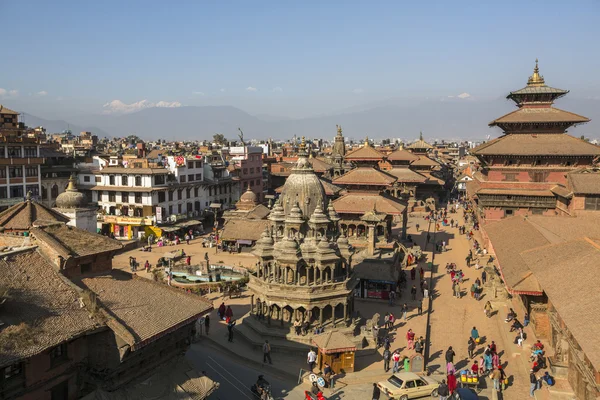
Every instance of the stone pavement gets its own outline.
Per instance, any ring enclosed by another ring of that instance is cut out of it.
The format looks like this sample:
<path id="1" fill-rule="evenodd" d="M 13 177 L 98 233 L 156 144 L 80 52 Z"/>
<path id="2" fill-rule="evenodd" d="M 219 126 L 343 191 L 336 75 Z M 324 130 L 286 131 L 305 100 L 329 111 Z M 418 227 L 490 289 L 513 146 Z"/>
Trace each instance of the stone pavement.
<path id="1" fill-rule="evenodd" d="M 145 261 L 148 260 L 153 268 L 156 264 L 158 259 L 168 252 L 183 249 L 186 254 L 191 256 L 191 265 L 198 265 L 205 262 L 204 256 L 207 252 L 209 256 L 209 261 L 211 265 L 241 266 L 253 271 L 257 260 L 255 256 L 247 252 L 229 254 L 228 252 L 218 251 L 216 247 L 210 248 L 202 248 L 202 242 L 205 235 L 191 240 L 189 246 L 185 241 L 178 245 L 159 247 L 153 244 L 151 252 L 143 252 L 140 248 L 121 253 L 114 257 L 112 267 L 122 269 L 130 273 L 129 260 L 130 255 L 135 257 L 140 265 L 138 271 L 138 275 L 148 277 L 148 275 L 142 272 Z M 185 259 L 178 261 L 177 265 L 184 265 Z"/>
<path id="2" fill-rule="evenodd" d="M 528 339 L 522 349 L 512 342 L 517 334 L 509 331 L 509 325 L 503 322 L 511 304 L 499 299 L 489 298 L 490 294 L 483 293 L 479 301 L 470 296 L 470 287 L 476 278 L 481 278 L 482 269 L 476 271 L 474 267 L 466 267 L 465 258 L 472 243 L 465 235 L 460 235 L 457 228 L 443 227 L 436 234 L 435 241 L 445 240 L 448 248 L 446 252 L 436 253 L 431 277 L 433 284 L 433 295 L 430 308 L 430 324 L 428 369 L 432 372 L 445 373 L 445 361 L 444 354 L 450 345 L 455 352 L 455 366 L 457 370 L 470 367 L 473 363 L 468 357 L 467 345 L 472 327 L 477 327 L 482 340 L 476 351 L 476 358 L 481 356 L 486 345 L 492 341 L 496 343 L 503 367 L 509 378 L 509 388 L 498 398 L 509 399 L 521 399 L 529 397 L 529 363 L 530 346 L 536 339 L 530 326 L 525 329 Z M 450 276 L 445 272 L 445 264 L 452 261 L 464 272 L 465 278 L 462 288 L 462 296 L 459 300 L 453 296 Z M 483 309 L 484 303 L 489 300 L 494 310 L 491 318 L 486 317 Z M 416 237 L 413 233 L 414 240 L 423 247 L 425 243 L 426 232 L 420 232 Z M 426 248 L 428 259 L 432 259 L 432 244 Z M 462 224 L 462 208 L 460 214 L 452 214 L 448 219 L 452 218 L 456 220 L 458 215 Z M 536 392 L 536 397 L 545 399 L 549 397 L 541 397 L 547 389 Z M 487 377 L 481 385 L 485 387 L 492 386 Z M 475 236 L 479 243 L 484 243 L 476 230 Z M 413 219 L 410 223 L 413 227 L 417 220 Z M 422 219 L 421 226 L 426 225 Z M 408 230 L 411 234 L 415 230 Z M 481 263 L 487 261 L 482 258 Z"/>
<path id="3" fill-rule="evenodd" d="M 391 335 L 394 339 L 392 349 L 400 348 L 402 355 L 412 355 L 415 351 L 406 349 L 405 334 L 410 327 L 417 335 L 428 337 L 428 370 L 434 374 L 443 374 L 445 369 L 444 353 L 450 345 L 456 353 L 455 363 L 457 370 L 471 366 L 467 356 L 467 341 L 472 327 L 476 326 L 484 340 L 477 350 L 478 357 L 482 354 L 484 346 L 493 340 L 497 344 L 503 365 L 510 379 L 510 384 L 502 399 L 518 399 L 529 397 L 529 345 L 535 341 L 532 329 L 526 328 L 528 339 L 523 349 L 513 344 L 515 333 L 509 333 L 509 326 L 503 322 L 510 304 L 498 299 L 489 299 L 486 293 L 478 301 L 471 297 L 469 289 L 474 280 L 481 275 L 481 270 L 466 267 L 465 257 L 471 244 L 464 235 L 460 235 L 457 228 L 443 227 L 435 235 L 435 242 L 446 241 L 447 251 L 435 254 L 433 268 L 427 267 L 432 260 L 432 244 L 426 246 L 427 222 L 422 219 L 424 214 L 413 214 L 409 221 L 408 232 L 416 243 L 424 249 L 427 259 L 416 266 L 426 269 L 425 279 L 433 284 L 429 318 L 429 330 L 427 323 L 427 301 L 423 302 L 424 314 L 420 316 L 416 315 L 416 301 L 410 300 L 410 288 L 413 284 L 419 289 L 419 275 L 411 282 L 409 273 L 407 285 L 393 307 L 386 302 L 355 299 L 355 308 L 364 318 L 369 318 L 375 313 L 381 314 L 381 323 L 386 312 L 393 312 L 397 319 Z M 230 352 L 270 374 L 280 374 L 297 379 L 301 368 L 306 369 L 306 357 L 283 353 L 272 353 L 273 366 L 262 363 L 262 352 L 250 346 L 237 336 L 232 344 L 227 341 L 227 329 L 225 323 L 218 320 L 215 309 L 211 316 L 212 321 L 208 339 L 224 351 Z M 203 259 L 204 253 L 208 251 L 211 264 L 242 265 L 252 269 L 257 259 L 249 253 L 236 254 L 216 253 L 216 248 L 202 248 L 201 239 L 197 237 L 190 245 L 184 244 L 160 248 L 155 246 L 151 253 L 134 250 L 118 255 L 113 262 L 115 267 L 129 270 L 128 257 L 133 254 L 142 265 L 147 258 L 153 266 L 165 252 L 183 248 L 186 253 L 192 255 L 192 266 Z M 356 373 L 340 377 L 337 389 L 344 387 L 347 394 L 351 387 L 365 385 L 384 379 L 388 376 L 383 370 L 382 348 L 374 352 L 371 346 L 370 351 L 357 354 L 356 363 Z M 217 309 L 223 300 L 234 309 L 234 318 L 240 318 L 249 311 L 249 296 L 233 299 L 223 299 L 220 293 L 208 294 Z M 450 278 L 445 269 L 446 262 L 455 262 L 465 275 L 465 281 L 462 288 L 463 295 L 461 299 L 453 298 Z M 485 317 L 483 306 L 487 300 L 491 301 L 495 311 L 491 319 Z M 401 320 L 400 307 L 405 301 L 409 306 L 409 317 L 407 322 Z M 547 388 L 536 392 L 536 398 L 549 399 Z M 484 396 L 492 399 L 490 387 L 483 391 Z M 151 275 L 139 270 L 137 274 L 151 279 Z M 451 214 L 450 218 L 461 218 L 462 211 L 458 214 Z M 419 222 L 422 231 L 417 232 L 415 226 Z M 477 231 L 476 239 L 482 243 Z M 201 341 L 193 346 L 202 346 Z"/>

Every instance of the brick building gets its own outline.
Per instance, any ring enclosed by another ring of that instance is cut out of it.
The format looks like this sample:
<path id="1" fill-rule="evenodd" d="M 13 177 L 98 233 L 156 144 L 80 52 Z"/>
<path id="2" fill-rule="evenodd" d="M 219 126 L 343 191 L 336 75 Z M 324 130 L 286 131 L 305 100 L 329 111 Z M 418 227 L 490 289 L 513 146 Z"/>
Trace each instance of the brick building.
<path id="1" fill-rule="evenodd" d="M 529 313 L 531 324 L 537 337 L 546 339 L 552 348 L 549 354 L 550 373 L 557 378 L 567 380 L 573 390 L 575 398 L 584 400 L 595 399 L 600 395 L 600 342 L 596 334 L 600 326 L 600 317 L 597 306 L 600 296 L 597 288 L 600 283 L 597 267 L 600 257 L 600 212 L 582 212 L 577 217 L 561 216 L 515 216 L 484 225 L 481 230 L 489 250 L 495 256 L 503 283 L 515 300 L 516 309 L 520 322 L 524 313 Z"/>
<path id="2" fill-rule="evenodd" d="M 481 164 L 481 169 L 473 175 L 474 181 L 467 183 L 467 194 L 484 220 L 497 220 L 511 215 L 533 214 L 556 215 L 567 213 L 577 205 L 570 205 L 571 195 L 567 177 L 569 173 L 594 166 L 600 153 L 600 147 L 594 145 L 566 133 L 568 128 L 588 122 L 588 118 L 553 107 L 554 101 L 566 95 L 569 91 L 546 86 L 544 78 L 539 74 L 537 60 L 533 74 L 529 79 L 526 87 L 509 93 L 507 98 L 515 102 L 518 109 L 489 123 L 489 126 L 502 128 L 504 134 L 473 149 L 470 153 L 477 156 Z"/>
<path id="3" fill-rule="evenodd" d="M 183 357 L 195 334 L 197 320 L 212 310 L 212 304 L 201 297 L 120 271 L 112 270 L 112 255 L 123 246 L 115 240 L 66 225 L 65 217 L 28 198 L 0 214 L 0 322 L 0 367 L 4 372 L 0 378 L 0 399 L 57 400 L 87 398 L 116 398 L 119 391 L 126 391 L 140 379 L 159 373 L 163 380 L 162 390 L 168 394 L 177 391 L 183 399 L 205 398 L 216 386 L 189 367 Z"/>

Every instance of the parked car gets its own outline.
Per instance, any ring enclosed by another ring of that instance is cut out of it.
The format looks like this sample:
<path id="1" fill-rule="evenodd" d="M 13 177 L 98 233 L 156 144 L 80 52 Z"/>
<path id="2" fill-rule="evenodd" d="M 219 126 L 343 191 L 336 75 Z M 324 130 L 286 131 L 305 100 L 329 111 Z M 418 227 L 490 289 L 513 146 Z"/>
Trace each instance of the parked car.
<path id="1" fill-rule="evenodd" d="M 457 388 L 449 398 L 449 400 L 478 400 L 479 398 L 478 394 L 472 389 L 470 388 Z"/>
<path id="2" fill-rule="evenodd" d="M 440 383 L 431 377 L 423 376 L 410 372 L 400 372 L 392 375 L 387 380 L 378 382 L 377 384 L 381 391 L 389 398 L 395 400 L 405 400 L 418 398 L 426 396 L 436 397 L 439 384 Z"/>

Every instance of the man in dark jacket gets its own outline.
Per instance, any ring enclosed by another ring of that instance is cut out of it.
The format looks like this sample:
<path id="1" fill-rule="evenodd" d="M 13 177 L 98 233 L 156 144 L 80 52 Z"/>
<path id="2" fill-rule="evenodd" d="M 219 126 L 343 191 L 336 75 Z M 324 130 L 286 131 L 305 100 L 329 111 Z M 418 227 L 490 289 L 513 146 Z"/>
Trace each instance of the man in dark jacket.
<path id="1" fill-rule="evenodd" d="M 373 390 L 372 399 L 375 400 L 379 400 L 380 398 L 381 391 L 380 390 L 376 383 L 373 383 Z"/>
<path id="2" fill-rule="evenodd" d="M 450 346 L 446 352 L 445 355 L 446 363 L 453 363 L 453 359 L 455 355 L 455 353 L 452 348 L 452 346 Z"/>
<path id="3" fill-rule="evenodd" d="M 537 378 L 533 369 L 531 369 L 530 372 L 530 396 L 533 397 L 534 397 L 534 391 L 536 390 L 538 383 L 538 382 Z"/>
<path id="4" fill-rule="evenodd" d="M 390 365 L 391 353 L 389 349 L 385 349 L 383 353 L 384 365 L 384 371 L 387 372 L 389 371 L 390 367 Z"/>
<path id="5" fill-rule="evenodd" d="M 450 393 L 449 394 L 449 389 L 447 385 L 445 380 L 442 380 L 442 381 L 438 387 L 437 391 L 438 391 L 439 400 L 447 400 L 448 397 Z"/>

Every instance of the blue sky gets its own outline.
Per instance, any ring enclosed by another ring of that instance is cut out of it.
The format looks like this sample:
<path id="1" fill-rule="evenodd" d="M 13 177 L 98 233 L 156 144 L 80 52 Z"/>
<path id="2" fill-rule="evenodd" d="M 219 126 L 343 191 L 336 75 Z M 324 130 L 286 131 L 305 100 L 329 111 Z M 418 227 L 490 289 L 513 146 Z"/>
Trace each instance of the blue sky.
<path id="1" fill-rule="evenodd" d="M 0 13 L 4 15 L 0 31 L 13 56 L 0 62 L 0 102 L 47 116 L 107 112 L 105 104 L 115 100 L 131 105 L 147 99 L 147 105 L 178 105 L 233 104 L 255 113 L 296 116 L 326 113 L 391 97 L 444 97 L 468 93 L 473 98 L 499 97 L 524 85 L 537 56 L 548 84 L 572 90 L 572 96 L 600 96 L 600 54 L 598 50 L 600 1 L 309 1 L 54 1 L 0 0 Z"/>

